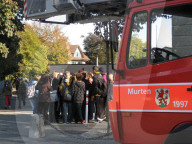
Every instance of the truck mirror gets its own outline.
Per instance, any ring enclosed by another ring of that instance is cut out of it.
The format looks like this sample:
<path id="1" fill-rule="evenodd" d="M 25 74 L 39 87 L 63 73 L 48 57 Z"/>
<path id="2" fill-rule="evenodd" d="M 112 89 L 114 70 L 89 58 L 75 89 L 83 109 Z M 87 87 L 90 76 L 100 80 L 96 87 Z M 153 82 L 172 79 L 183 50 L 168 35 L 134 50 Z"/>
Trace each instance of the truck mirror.
<path id="1" fill-rule="evenodd" d="M 112 43 L 112 47 L 115 52 L 118 52 L 118 33 L 117 24 L 114 20 L 112 23 L 112 28 L 111 32 L 112 30 L 111 34 L 111 38 L 112 42 L 110 43 Z"/>

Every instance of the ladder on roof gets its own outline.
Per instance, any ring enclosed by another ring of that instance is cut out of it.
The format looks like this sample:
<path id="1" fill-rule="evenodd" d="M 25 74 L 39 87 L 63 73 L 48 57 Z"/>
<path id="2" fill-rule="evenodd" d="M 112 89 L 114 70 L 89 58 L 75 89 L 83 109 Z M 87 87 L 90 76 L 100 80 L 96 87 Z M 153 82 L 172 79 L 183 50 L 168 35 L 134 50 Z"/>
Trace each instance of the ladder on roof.
<path id="1" fill-rule="evenodd" d="M 85 23 L 101 21 L 106 21 L 110 19 L 118 19 L 125 11 L 128 5 L 132 0 L 25 0 L 25 13 L 28 19 L 34 19 L 42 21 L 45 21 L 47 18 L 60 15 L 66 15 L 67 17 L 67 23 L 76 23 L 74 22 Z"/>

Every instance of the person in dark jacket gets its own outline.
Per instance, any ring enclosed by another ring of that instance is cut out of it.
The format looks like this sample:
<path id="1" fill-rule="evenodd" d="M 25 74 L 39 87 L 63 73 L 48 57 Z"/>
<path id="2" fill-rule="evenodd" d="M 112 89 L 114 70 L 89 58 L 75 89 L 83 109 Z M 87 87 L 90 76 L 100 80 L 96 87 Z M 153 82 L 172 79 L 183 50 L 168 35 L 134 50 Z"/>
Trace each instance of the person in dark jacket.
<path id="1" fill-rule="evenodd" d="M 83 120 L 82 113 L 82 104 L 84 100 L 85 87 L 85 83 L 82 80 L 82 76 L 83 78 L 82 74 L 79 73 L 76 75 L 77 81 L 74 83 L 72 91 L 73 100 L 74 114 L 75 122 L 76 124 L 79 120 L 83 125 L 85 121 Z"/>
<path id="2" fill-rule="evenodd" d="M 84 93 L 84 100 L 82 104 L 82 112 L 83 120 L 85 120 L 85 116 L 86 102 L 86 92 L 87 88 Z M 79 73 L 83 74 L 82 75 L 82 80 L 85 84 L 85 89 L 88 82 L 87 76 L 87 72 L 85 71 Z"/>
<path id="3" fill-rule="evenodd" d="M 56 122 L 59 123 L 59 120 L 64 117 L 63 116 L 62 114 L 64 113 L 62 112 L 63 106 L 63 102 L 61 94 L 62 84 L 62 83 L 64 79 L 63 73 L 60 73 L 57 78 L 59 79 L 59 84 L 57 89 L 58 99 L 58 104 L 56 110 Z"/>
<path id="4" fill-rule="evenodd" d="M 99 70 L 100 73 L 105 81 L 106 87 L 107 85 L 107 73 L 105 71 L 104 67 L 100 67 Z M 104 115 L 108 114 L 107 113 L 107 88 L 106 91 L 106 96 L 104 96 L 105 110 L 105 114 Z"/>
<path id="5" fill-rule="evenodd" d="M 94 115 L 95 111 L 95 104 L 93 91 L 90 89 L 92 89 L 93 77 L 92 79 L 93 75 L 93 74 L 89 72 L 88 74 L 87 72 L 87 80 L 85 84 L 86 84 L 86 90 L 90 91 L 89 92 L 89 96 L 88 109 L 88 118 L 89 122 L 94 119 L 93 113 Z"/>
<path id="6" fill-rule="evenodd" d="M 19 85 L 19 79 L 20 78 L 16 77 L 15 82 L 14 81 L 16 88 L 16 93 L 18 91 Z"/>
<path id="7" fill-rule="evenodd" d="M 23 105 L 24 107 L 26 103 L 25 99 L 26 101 L 27 93 L 27 86 L 24 81 L 23 78 L 19 78 L 19 85 L 17 93 L 18 96 L 19 104 L 18 108 L 21 109 L 21 101 L 23 101 Z"/>
<path id="8" fill-rule="evenodd" d="M 72 105 L 72 94 L 73 80 L 69 71 L 66 71 L 61 83 L 59 87 L 59 90 L 61 95 L 62 107 L 61 105 L 62 109 L 61 109 L 62 111 L 63 123 L 71 123 L 73 118 Z"/>
<path id="9" fill-rule="evenodd" d="M 41 78 L 37 84 L 35 88 L 37 92 L 38 90 L 38 114 L 42 114 L 44 118 L 44 119 L 48 120 L 48 111 L 50 100 L 50 92 L 52 89 L 51 85 L 49 81 L 49 77 L 45 74 L 42 74 Z M 45 123 L 46 125 L 46 122 Z"/>
<path id="10" fill-rule="evenodd" d="M 95 102 L 96 110 L 95 118 L 96 122 L 102 122 L 104 120 L 105 104 L 105 98 L 106 94 L 105 96 L 106 87 L 101 87 L 105 85 L 105 81 L 99 71 L 99 68 L 96 66 L 94 66 L 93 69 L 93 74 L 94 74 L 93 78 L 93 82 L 91 91 L 93 91 L 93 94 L 95 98 Z"/>
<path id="11" fill-rule="evenodd" d="M 11 107 L 11 103 L 12 89 L 12 85 L 10 81 L 8 80 L 7 80 L 4 85 L 3 90 L 4 96 L 5 94 L 5 109 L 9 109 L 8 108 L 10 109 Z"/>

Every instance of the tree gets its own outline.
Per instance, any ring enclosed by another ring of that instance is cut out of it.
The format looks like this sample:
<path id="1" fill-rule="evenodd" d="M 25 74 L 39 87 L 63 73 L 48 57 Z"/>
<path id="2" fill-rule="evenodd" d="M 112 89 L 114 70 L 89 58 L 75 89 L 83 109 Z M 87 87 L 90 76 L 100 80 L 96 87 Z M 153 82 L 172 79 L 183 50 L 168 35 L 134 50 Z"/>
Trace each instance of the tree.
<path id="1" fill-rule="evenodd" d="M 96 59 L 98 55 L 99 60 L 99 64 L 105 64 L 107 63 L 106 54 L 106 45 L 104 40 L 100 37 L 94 34 L 90 33 L 89 34 L 86 38 L 85 38 L 83 42 L 84 44 L 84 48 L 86 52 L 86 54 L 90 59 L 89 63 L 92 64 L 96 64 Z M 116 54 L 114 57 L 114 61 L 116 56 Z"/>
<path id="2" fill-rule="evenodd" d="M 134 56 L 135 59 L 141 59 L 147 56 L 146 52 L 142 51 L 145 49 L 146 49 L 146 43 L 142 42 L 142 40 L 137 36 L 139 35 L 136 34 L 132 35 L 131 39 L 130 48 L 130 53 L 129 51 L 130 55 L 129 53 L 130 56 Z"/>
<path id="3" fill-rule="evenodd" d="M 84 50 L 85 50 L 87 55 L 90 59 L 89 63 L 92 64 L 96 64 L 96 59 L 98 55 L 99 59 L 99 64 L 103 64 L 105 61 L 105 44 L 103 40 L 103 39 L 96 35 L 91 33 L 89 33 L 89 35 L 85 38 L 83 42 L 84 44 Z"/>
<path id="4" fill-rule="evenodd" d="M 68 41 L 68 38 L 64 36 L 64 35 L 61 31 L 61 30 L 58 26 L 54 28 L 52 32 L 52 41 L 49 40 L 48 42 L 50 46 L 48 50 L 48 55 L 49 63 L 52 64 L 66 64 L 69 60 L 67 45 Z"/>
<path id="5" fill-rule="evenodd" d="M 111 27 L 110 23 L 112 23 L 114 21 L 117 23 L 118 33 L 121 38 L 122 35 L 125 22 L 125 17 L 120 19 L 119 20 L 112 20 L 104 22 L 99 22 L 95 23 L 95 27 L 94 32 L 96 35 L 100 35 L 103 39 L 108 40 L 109 40 L 109 28 Z M 135 15 L 138 17 L 134 18 L 138 20 L 136 21 L 134 21 L 133 30 L 138 32 L 139 31 L 144 28 L 141 25 L 144 23 L 146 23 L 146 20 L 148 17 L 146 13 L 142 13 L 138 15 Z M 152 15 L 152 22 L 156 21 L 156 19 L 157 17 Z M 170 17 L 162 16 L 163 17 L 169 18 Z"/>
<path id="6" fill-rule="evenodd" d="M 26 24 L 25 27 L 25 31 L 20 33 L 20 36 L 22 40 L 20 43 L 21 47 L 20 49 L 20 53 L 23 55 L 23 59 L 21 63 L 19 64 L 20 68 L 20 72 L 23 77 L 34 77 L 35 75 L 43 73 L 47 71 L 48 60 L 47 57 L 47 49 L 48 49 L 36 35 L 31 29 L 31 26 Z"/>
<path id="7" fill-rule="evenodd" d="M 41 41 L 42 42 L 46 45 L 48 53 L 47 57 L 48 57 L 49 64 L 65 64 L 69 61 L 68 50 L 67 45 L 69 44 L 68 39 L 61 30 L 58 26 L 54 26 L 49 24 L 47 24 L 43 26 L 42 27 L 40 23 L 39 27 L 36 23 L 33 23 L 31 29 L 37 34 Z"/>
<path id="8" fill-rule="evenodd" d="M 0 0 L 0 67 L 1 65 L 0 72 L 0 80 L 2 80 L 4 79 L 6 75 L 13 74 L 13 73 L 18 71 L 19 69 L 18 64 L 21 60 L 22 59 L 22 55 L 17 52 L 19 48 L 19 42 L 20 40 L 18 36 L 17 37 L 17 32 L 23 30 L 23 25 L 20 20 L 18 16 L 19 14 L 19 8 L 17 2 L 18 1 L 6 0 Z"/>
<path id="9" fill-rule="evenodd" d="M 115 20 L 110 20 L 112 21 L 103 22 L 99 22 L 95 23 L 94 33 L 97 35 L 99 35 L 105 40 L 109 40 L 109 24 L 113 22 Z M 118 20 L 116 20 L 118 31 L 119 36 L 121 36 L 123 31 L 125 20 L 123 17 L 122 19 Z"/>

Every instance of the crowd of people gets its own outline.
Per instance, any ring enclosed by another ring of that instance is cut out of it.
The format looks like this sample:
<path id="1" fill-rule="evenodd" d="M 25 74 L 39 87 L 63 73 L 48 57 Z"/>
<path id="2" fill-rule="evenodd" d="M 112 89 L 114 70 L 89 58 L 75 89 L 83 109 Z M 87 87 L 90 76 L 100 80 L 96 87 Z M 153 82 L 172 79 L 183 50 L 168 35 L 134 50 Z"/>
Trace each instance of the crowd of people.
<path id="1" fill-rule="evenodd" d="M 10 79 L 5 81 L 2 92 L 4 94 L 5 98 L 5 104 L 4 109 L 11 109 L 11 101 L 13 93 L 13 87 L 12 83 L 15 84 L 16 88 L 16 90 L 18 101 L 18 108 L 21 109 L 21 104 L 22 102 L 24 107 L 26 103 L 27 93 L 28 87 L 30 84 L 26 81 L 28 80 L 25 80 L 21 77 L 17 78 L 16 77 L 15 81 L 10 80 Z"/>
<path id="2" fill-rule="evenodd" d="M 88 120 L 92 122 L 101 122 L 105 119 L 106 107 L 107 93 L 111 94 L 112 89 L 109 87 L 109 92 L 107 92 L 107 75 L 104 71 L 103 67 L 94 66 L 92 72 L 87 72 L 82 69 L 75 73 L 70 73 L 70 71 L 66 71 L 65 73 L 53 72 L 53 75 L 42 74 L 36 77 L 36 80 L 30 80 L 28 84 L 21 78 L 18 80 L 18 84 L 16 85 L 18 100 L 19 101 L 18 108 L 21 108 L 22 102 L 24 107 L 26 103 L 25 99 L 28 96 L 31 106 L 32 106 L 33 114 L 43 114 L 44 119 L 53 121 L 54 118 L 57 123 L 63 122 L 61 123 L 70 123 L 74 122 L 76 123 L 80 122 L 82 125 L 85 121 L 86 92 L 86 91 L 90 92 L 88 94 L 89 99 L 88 104 Z M 11 93 L 12 85 L 9 85 L 9 81 L 6 81 L 3 91 L 5 92 L 6 98 L 6 107 L 10 107 L 10 97 Z M 113 83 L 113 76 L 111 73 L 109 76 L 110 85 L 114 84 Z"/>

